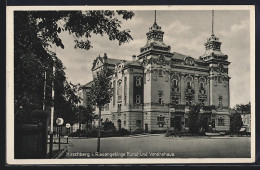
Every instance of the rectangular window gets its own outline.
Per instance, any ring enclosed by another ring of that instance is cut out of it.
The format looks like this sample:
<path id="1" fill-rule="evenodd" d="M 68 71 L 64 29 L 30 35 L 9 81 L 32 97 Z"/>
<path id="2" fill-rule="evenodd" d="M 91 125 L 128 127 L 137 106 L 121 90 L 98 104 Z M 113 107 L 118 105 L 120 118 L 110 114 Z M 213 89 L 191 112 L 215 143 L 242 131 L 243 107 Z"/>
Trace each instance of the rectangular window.
<path id="1" fill-rule="evenodd" d="M 171 97 L 171 102 L 174 104 L 178 104 L 179 102 L 179 101 L 178 97 L 174 96 Z"/>
<path id="2" fill-rule="evenodd" d="M 124 126 L 126 126 L 126 121 L 124 121 Z"/>
<path id="3" fill-rule="evenodd" d="M 160 77 L 164 76 L 162 75 L 163 71 L 161 70 L 159 70 L 159 77 Z"/>
<path id="4" fill-rule="evenodd" d="M 158 127 L 163 127 L 165 123 L 165 117 L 161 116 L 158 116 L 157 119 L 157 124 L 160 126 Z"/>
<path id="5" fill-rule="evenodd" d="M 127 101 L 127 96 L 125 94 L 124 99 L 124 105 L 126 105 Z"/>
<path id="6" fill-rule="evenodd" d="M 141 126 L 141 120 L 136 120 L 136 126 Z"/>
<path id="7" fill-rule="evenodd" d="M 223 118 L 219 118 L 218 121 L 218 126 L 224 126 L 224 119 Z"/>
<path id="8" fill-rule="evenodd" d="M 118 104 L 118 111 L 117 109 L 119 115 L 120 113 L 121 115 L 121 104 Z"/>
<path id="9" fill-rule="evenodd" d="M 212 128 L 215 128 L 215 119 L 212 119 Z"/>
<path id="10" fill-rule="evenodd" d="M 136 95 L 136 104 L 140 104 L 141 102 L 141 96 L 140 95 Z"/>
<path id="11" fill-rule="evenodd" d="M 137 88 L 139 86 L 141 86 L 141 77 L 136 77 L 136 84 Z"/>

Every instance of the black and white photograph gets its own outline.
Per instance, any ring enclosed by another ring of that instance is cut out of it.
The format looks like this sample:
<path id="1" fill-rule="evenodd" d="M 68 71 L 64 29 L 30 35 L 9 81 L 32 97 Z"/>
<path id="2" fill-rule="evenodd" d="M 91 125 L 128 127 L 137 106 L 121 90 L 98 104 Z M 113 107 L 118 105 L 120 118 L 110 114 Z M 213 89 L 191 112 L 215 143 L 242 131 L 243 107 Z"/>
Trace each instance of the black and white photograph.
<path id="1" fill-rule="evenodd" d="M 255 6 L 239 6 L 111 6 L 31 7 L 19 6 L 7 7 L 7 121 L 7 164 L 140 164 L 197 163 L 253 163 L 255 159 L 255 44 Z"/>

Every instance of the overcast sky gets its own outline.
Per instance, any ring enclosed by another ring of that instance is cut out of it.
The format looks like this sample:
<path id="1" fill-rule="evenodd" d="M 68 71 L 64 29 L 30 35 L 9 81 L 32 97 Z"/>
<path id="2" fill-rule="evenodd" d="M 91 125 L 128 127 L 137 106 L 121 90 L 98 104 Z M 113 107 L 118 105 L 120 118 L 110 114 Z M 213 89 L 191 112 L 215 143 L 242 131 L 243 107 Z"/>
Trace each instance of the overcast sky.
<path id="1" fill-rule="evenodd" d="M 92 80 L 92 76 L 91 69 L 93 61 L 98 55 L 103 56 L 105 52 L 109 58 L 113 58 L 131 60 L 131 55 L 138 55 L 141 47 L 145 45 L 146 41 L 146 34 L 154 21 L 154 11 L 135 11 L 135 16 L 130 20 L 122 22 L 122 29 L 130 29 L 133 40 L 129 43 L 119 46 L 117 41 L 109 41 L 107 36 L 101 36 L 93 35 L 91 39 L 93 48 L 89 50 L 74 49 L 74 38 L 66 32 L 60 35 L 65 46 L 66 49 L 56 48 L 56 52 L 66 68 L 65 72 L 69 80 L 70 81 L 75 84 L 77 83 L 84 84 Z M 221 49 L 223 53 L 228 55 L 228 59 L 231 63 L 229 67 L 229 75 L 231 78 L 230 83 L 231 107 L 241 103 L 245 104 L 250 101 L 250 36 L 249 38 L 250 28 L 249 11 L 245 10 L 241 11 L 225 11 L 215 10 L 214 29 L 214 33 L 219 38 L 222 43 Z M 211 19 L 212 21 L 211 11 L 157 11 L 157 24 L 163 28 L 164 34 L 164 41 L 166 45 L 171 45 L 171 52 L 178 52 L 196 58 L 204 54 L 205 50 L 204 44 L 206 40 L 211 34 Z"/>

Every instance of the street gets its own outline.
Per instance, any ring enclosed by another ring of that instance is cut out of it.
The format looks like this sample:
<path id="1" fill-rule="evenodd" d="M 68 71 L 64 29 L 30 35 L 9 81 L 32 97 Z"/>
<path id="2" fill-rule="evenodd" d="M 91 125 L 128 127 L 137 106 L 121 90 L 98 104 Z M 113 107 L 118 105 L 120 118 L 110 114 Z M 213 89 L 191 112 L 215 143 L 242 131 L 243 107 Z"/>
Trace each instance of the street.
<path id="1" fill-rule="evenodd" d="M 159 152 L 174 153 L 174 158 L 250 158 L 250 137 L 232 137 L 226 136 L 210 137 L 204 136 L 206 137 L 164 137 L 164 134 L 158 134 L 156 135 L 147 135 L 139 136 L 123 137 L 119 137 L 101 138 L 101 152 L 111 153 L 116 152 L 129 152 L 134 153 L 138 152 L 142 153 L 147 152 Z M 69 152 L 70 153 L 81 152 L 81 153 L 88 152 L 96 152 L 97 142 L 97 138 L 88 138 L 90 139 L 82 138 L 69 138 L 69 144 L 63 144 L 63 147 L 68 146 L 68 152 L 65 158 L 83 158 L 85 157 L 70 156 Z"/>

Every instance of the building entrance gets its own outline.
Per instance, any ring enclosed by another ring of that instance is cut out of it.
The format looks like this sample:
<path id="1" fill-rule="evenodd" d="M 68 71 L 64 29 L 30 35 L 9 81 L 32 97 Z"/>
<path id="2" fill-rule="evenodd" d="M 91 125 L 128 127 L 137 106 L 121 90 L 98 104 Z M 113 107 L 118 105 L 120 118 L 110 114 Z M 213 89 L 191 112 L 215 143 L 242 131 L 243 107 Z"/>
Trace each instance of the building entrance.
<path id="1" fill-rule="evenodd" d="M 148 124 L 146 122 L 145 127 L 145 133 L 148 133 Z"/>
<path id="2" fill-rule="evenodd" d="M 181 131 L 181 116 L 175 116 L 174 123 L 174 129 L 178 131 Z"/>

